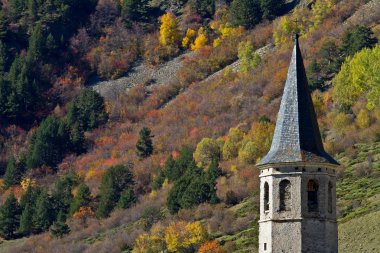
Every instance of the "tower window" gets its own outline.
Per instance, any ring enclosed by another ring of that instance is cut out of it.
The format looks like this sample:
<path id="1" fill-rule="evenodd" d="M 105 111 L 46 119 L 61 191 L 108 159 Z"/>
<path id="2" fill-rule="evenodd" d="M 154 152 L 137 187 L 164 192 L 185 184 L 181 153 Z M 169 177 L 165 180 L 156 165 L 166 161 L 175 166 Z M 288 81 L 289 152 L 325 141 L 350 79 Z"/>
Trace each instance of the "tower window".
<path id="1" fill-rule="evenodd" d="M 267 182 L 265 182 L 264 185 L 264 211 L 268 211 L 269 209 L 269 186 Z"/>
<path id="2" fill-rule="evenodd" d="M 331 213 L 332 213 L 332 192 L 333 186 L 331 182 L 329 182 L 328 185 L 328 212 Z"/>
<path id="3" fill-rule="evenodd" d="M 280 201 L 279 206 L 279 210 L 282 211 L 287 211 L 291 210 L 291 185 L 289 180 L 283 180 L 280 182 L 279 189 Z"/>
<path id="4" fill-rule="evenodd" d="M 264 243 L 264 251 L 268 250 L 267 249 L 267 243 Z"/>
<path id="5" fill-rule="evenodd" d="M 307 185 L 308 199 L 308 211 L 311 212 L 318 212 L 318 183 L 314 180 L 309 180 Z"/>

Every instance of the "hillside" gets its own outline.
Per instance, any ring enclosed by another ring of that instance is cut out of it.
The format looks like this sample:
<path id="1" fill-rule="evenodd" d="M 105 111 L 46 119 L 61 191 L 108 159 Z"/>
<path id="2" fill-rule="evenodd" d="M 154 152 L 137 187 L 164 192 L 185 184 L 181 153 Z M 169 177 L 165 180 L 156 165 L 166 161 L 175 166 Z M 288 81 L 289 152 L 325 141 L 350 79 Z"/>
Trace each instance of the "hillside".
<path id="1" fill-rule="evenodd" d="M 0 252 L 229 252 L 256 252 L 258 241 L 258 169 L 254 166 L 269 149 L 291 54 L 292 36 L 297 31 L 300 35 L 300 44 L 325 149 L 342 165 L 337 170 L 337 200 L 340 252 L 380 252 L 378 223 L 380 206 L 380 133 L 379 66 L 373 63 L 380 61 L 380 13 L 376 11 L 380 1 L 343 0 L 291 1 L 263 1 L 257 0 L 211 1 L 86 0 L 84 5 L 76 5 L 69 1 L 49 1 L 49 12 L 44 6 L 45 2 L 8 0 L 3 2 L 0 13 L 0 98 L 0 227 Z M 70 31 L 62 31 L 62 24 L 68 24 Z"/>

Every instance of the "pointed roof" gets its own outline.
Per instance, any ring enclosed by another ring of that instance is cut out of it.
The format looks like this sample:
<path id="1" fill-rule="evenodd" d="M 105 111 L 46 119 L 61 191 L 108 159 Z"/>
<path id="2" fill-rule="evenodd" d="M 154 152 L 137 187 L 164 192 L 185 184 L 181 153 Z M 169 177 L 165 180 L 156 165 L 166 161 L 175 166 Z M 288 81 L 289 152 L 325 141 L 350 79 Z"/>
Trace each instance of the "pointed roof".
<path id="1" fill-rule="evenodd" d="M 301 53 L 298 42 L 298 35 L 296 35 L 292 56 L 285 85 L 281 103 L 271 147 L 268 153 L 256 166 L 261 166 L 270 164 L 283 163 L 308 162 L 338 165 L 338 163 L 328 154 L 324 150 L 313 104 L 309 90 L 306 74 Z"/>

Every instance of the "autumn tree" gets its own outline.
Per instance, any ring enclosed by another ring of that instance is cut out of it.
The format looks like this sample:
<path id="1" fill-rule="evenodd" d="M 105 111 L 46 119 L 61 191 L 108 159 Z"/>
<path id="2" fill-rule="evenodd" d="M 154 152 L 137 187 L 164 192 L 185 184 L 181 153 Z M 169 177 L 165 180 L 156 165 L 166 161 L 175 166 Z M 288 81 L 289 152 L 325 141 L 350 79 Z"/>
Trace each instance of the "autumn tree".
<path id="1" fill-rule="evenodd" d="M 13 193 L 11 193 L 8 197 L 5 202 L 0 208 L 0 235 L 8 239 L 11 239 L 19 225 L 19 207 L 16 199 Z"/>
<path id="2" fill-rule="evenodd" d="M 149 157 L 153 152 L 153 146 L 151 132 L 150 128 L 144 127 L 140 130 L 139 137 L 139 138 L 136 144 L 136 152 L 139 158 L 143 159 Z"/>
<path id="3" fill-rule="evenodd" d="M 195 161 L 200 163 L 203 165 L 208 164 L 213 160 L 219 160 L 221 151 L 220 150 L 217 142 L 214 140 L 210 138 L 203 138 L 197 145 L 196 149 L 194 153 L 194 157 Z"/>
<path id="4" fill-rule="evenodd" d="M 365 109 L 361 109 L 358 114 L 356 119 L 355 122 L 358 127 L 362 129 L 367 128 L 370 124 L 370 119 L 368 114 L 366 110 Z"/>
<path id="5" fill-rule="evenodd" d="M 239 43 L 238 51 L 238 55 L 240 62 L 240 68 L 241 72 L 247 72 L 251 69 L 253 69 L 259 64 L 261 60 L 260 56 L 256 53 L 252 44 L 250 41 L 245 41 L 247 42 L 243 42 Z"/>
<path id="6" fill-rule="evenodd" d="M 180 41 L 180 32 L 179 28 L 178 21 L 174 14 L 170 12 L 165 13 L 160 19 L 161 23 L 160 30 L 160 44 L 163 46 L 172 46 L 177 47 L 177 46 Z"/>
<path id="7" fill-rule="evenodd" d="M 237 128 L 231 128 L 229 131 L 227 138 L 223 146 L 222 154 L 224 160 L 228 160 L 237 157 L 241 144 L 242 139 L 243 141 L 244 134 L 242 131 Z"/>
<path id="8" fill-rule="evenodd" d="M 378 73 L 380 73 L 379 65 L 374 63 L 380 61 L 380 46 L 377 46 L 372 49 L 366 48 L 355 54 L 352 58 L 348 57 L 342 66 L 340 71 L 333 80 L 333 97 L 335 101 L 342 106 L 351 107 L 363 94 L 367 100 L 366 107 L 369 111 L 380 105 L 380 87 L 377 81 Z"/>
<path id="9" fill-rule="evenodd" d="M 202 27 L 200 28 L 199 28 L 197 37 L 195 39 L 193 44 L 191 44 L 191 50 L 195 51 L 203 47 L 207 44 L 208 40 L 205 32 L 203 27 Z"/>
<path id="10" fill-rule="evenodd" d="M 198 250 L 197 253 L 225 253 L 225 251 L 224 251 L 216 240 L 211 240 L 213 241 L 207 241 L 202 244 Z"/>

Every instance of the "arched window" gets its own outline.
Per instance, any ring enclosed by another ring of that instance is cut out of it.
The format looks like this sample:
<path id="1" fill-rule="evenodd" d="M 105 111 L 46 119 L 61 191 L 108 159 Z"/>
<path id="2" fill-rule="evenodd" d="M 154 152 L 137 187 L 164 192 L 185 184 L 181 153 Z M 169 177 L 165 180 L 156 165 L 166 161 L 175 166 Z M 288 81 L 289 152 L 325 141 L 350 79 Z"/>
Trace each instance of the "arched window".
<path id="1" fill-rule="evenodd" d="M 267 182 L 265 182 L 264 185 L 264 211 L 268 211 L 269 209 L 269 186 Z"/>
<path id="2" fill-rule="evenodd" d="M 283 180 L 280 182 L 279 189 L 280 201 L 279 210 L 282 211 L 287 211 L 291 210 L 291 185 L 289 180 Z"/>
<path id="3" fill-rule="evenodd" d="M 311 212 L 318 212 L 318 183 L 314 180 L 309 180 L 307 185 L 308 199 L 308 211 Z"/>
<path id="4" fill-rule="evenodd" d="M 331 213 L 332 213 L 332 192 L 333 186 L 331 182 L 329 182 L 328 185 L 328 212 Z"/>

